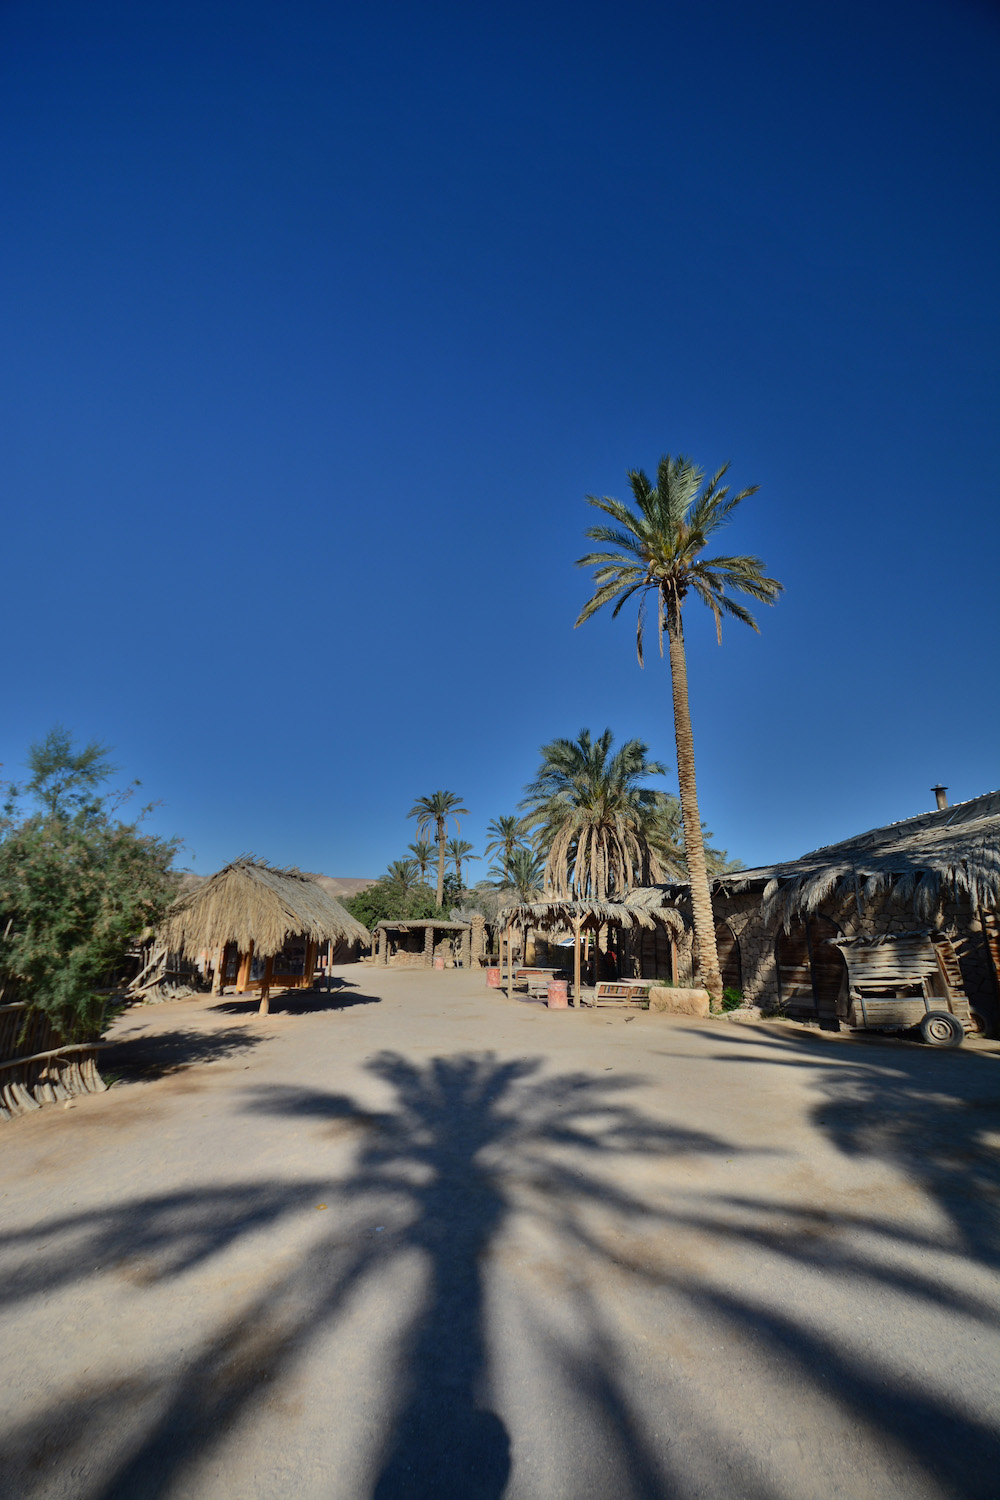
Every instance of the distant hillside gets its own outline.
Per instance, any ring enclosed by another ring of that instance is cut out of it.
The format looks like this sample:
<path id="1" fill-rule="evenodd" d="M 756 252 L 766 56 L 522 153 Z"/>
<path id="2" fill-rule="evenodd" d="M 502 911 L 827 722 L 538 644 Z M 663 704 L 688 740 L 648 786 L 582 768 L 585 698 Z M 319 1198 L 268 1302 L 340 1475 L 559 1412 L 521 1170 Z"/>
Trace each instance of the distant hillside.
<path id="1" fill-rule="evenodd" d="M 355 895 L 376 883 L 373 878 L 336 877 L 313 872 L 305 872 L 330 894 L 337 898 L 349 897 Z"/>

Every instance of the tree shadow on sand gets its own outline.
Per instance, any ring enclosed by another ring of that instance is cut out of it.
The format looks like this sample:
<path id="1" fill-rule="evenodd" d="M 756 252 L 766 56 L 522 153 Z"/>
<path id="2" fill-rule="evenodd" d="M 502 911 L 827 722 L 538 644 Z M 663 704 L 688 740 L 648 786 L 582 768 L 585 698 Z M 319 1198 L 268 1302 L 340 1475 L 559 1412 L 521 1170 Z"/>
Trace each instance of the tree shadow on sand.
<path id="1" fill-rule="evenodd" d="M 240 1056 L 252 1050 L 265 1038 L 244 1027 L 229 1027 L 213 1031 L 182 1028 L 160 1033 L 151 1032 L 116 1041 L 101 1054 L 101 1072 L 124 1082 L 150 1081 L 175 1073 L 196 1064 L 213 1063 Z"/>
<path id="2" fill-rule="evenodd" d="M 271 990 L 270 1013 L 296 1016 L 331 1011 L 342 1011 L 354 1006 L 380 1004 L 381 996 L 362 992 L 350 981 L 336 977 L 332 989 L 323 988 Z M 242 994 L 236 993 L 215 1001 L 208 1009 L 215 1012 L 237 1016 L 251 1016 L 257 1014 L 260 1002 L 258 993 L 249 992 Z"/>
<path id="3" fill-rule="evenodd" d="M 107 1391 L 73 1390 L 12 1433 L 0 1457 L 0 1495 L 35 1500 L 70 1492 L 79 1500 L 173 1500 L 197 1494 L 195 1470 L 208 1456 L 224 1463 L 224 1442 L 339 1323 L 356 1292 L 404 1264 L 420 1266 L 420 1290 L 395 1352 L 376 1459 L 356 1489 L 360 1500 L 501 1500 L 518 1456 L 497 1395 L 487 1307 L 491 1254 L 515 1214 L 558 1248 L 559 1265 L 594 1270 L 559 1282 L 551 1296 L 565 1315 L 560 1323 L 540 1297 L 526 1309 L 557 1388 L 551 1421 L 575 1424 L 574 1473 L 560 1476 L 556 1491 L 616 1500 L 693 1500 L 701 1494 L 772 1500 L 789 1492 L 762 1467 L 758 1455 L 716 1432 L 710 1410 L 694 1418 L 697 1430 L 673 1441 L 669 1383 L 656 1392 L 661 1438 L 654 1438 L 609 1309 L 597 1292 L 603 1277 L 626 1275 L 659 1300 L 667 1295 L 757 1345 L 773 1363 L 870 1434 L 875 1424 L 928 1493 L 982 1500 L 994 1496 L 1000 1445 L 987 1425 L 819 1331 L 791 1308 L 779 1311 L 730 1276 L 722 1285 L 673 1253 L 674 1237 L 697 1232 L 716 1241 L 731 1273 L 769 1256 L 776 1275 L 817 1265 L 816 1240 L 790 1206 L 734 1192 L 698 1191 L 697 1167 L 755 1156 L 753 1148 L 652 1118 L 629 1100 L 636 1080 L 616 1074 L 544 1074 L 540 1060 L 460 1054 L 421 1061 L 383 1052 L 367 1064 L 388 1103 L 376 1109 L 350 1096 L 309 1088 L 248 1090 L 247 1110 L 315 1124 L 314 1158 L 322 1158 L 322 1139 L 356 1142 L 350 1167 L 337 1178 L 224 1186 L 55 1219 L 0 1237 L 0 1294 L 10 1300 L 52 1294 L 112 1258 L 144 1265 L 152 1286 L 212 1260 L 254 1231 L 288 1225 L 323 1198 L 331 1211 L 295 1258 L 276 1260 L 263 1285 L 181 1361 L 152 1359 Z M 851 1242 L 824 1241 L 823 1272 L 909 1297 L 912 1306 L 950 1306 L 986 1324 L 991 1310 Z M 692 1191 L 665 1202 L 630 1188 L 622 1163 L 656 1165 L 689 1158 Z M 857 1081 L 849 1072 L 829 1080 L 817 1128 L 845 1131 L 858 1150 Z M 912 1249 L 916 1235 L 872 1215 L 864 1231 Z M 795 1046 L 780 1045 L 773 1061 L 795 1067 Z M 992 1242 L 965 1241 L 973 1254 Z M 656 1253 L 634 1249 L 644 1236 Z"/>

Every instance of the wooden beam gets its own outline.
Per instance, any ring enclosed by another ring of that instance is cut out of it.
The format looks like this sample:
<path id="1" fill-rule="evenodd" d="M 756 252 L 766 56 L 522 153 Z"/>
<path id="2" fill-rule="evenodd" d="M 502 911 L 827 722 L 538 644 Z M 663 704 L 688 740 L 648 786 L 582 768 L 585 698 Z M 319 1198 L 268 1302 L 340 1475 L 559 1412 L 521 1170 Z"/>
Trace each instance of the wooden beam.
<path id="1" fill-rule="evenodd" d="M 269 954 L 265 961 L 265 965 L 261 987 L 261 996 L 259 1010 L 259 1015 L 269 1015 L 269 991 L 273 976 L 274 956 Z"/>
<path id="2" fill-rule="evenodd" d="M 254 944 L 251 938 L 248 952 L 240 956 L 240 966 L 237 981 L 237 988 L 240 993 L 247 991 L 250 980 Z"/>

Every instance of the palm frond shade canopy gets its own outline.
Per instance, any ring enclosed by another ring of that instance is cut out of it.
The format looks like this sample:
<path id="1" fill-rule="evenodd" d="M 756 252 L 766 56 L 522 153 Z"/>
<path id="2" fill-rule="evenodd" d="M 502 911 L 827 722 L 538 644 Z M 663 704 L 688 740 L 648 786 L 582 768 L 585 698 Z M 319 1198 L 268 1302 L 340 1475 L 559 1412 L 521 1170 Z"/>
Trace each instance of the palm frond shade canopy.
<path id="1" fill-rule="evenodd" d="M 698 940 L 703 983 L 715 1001 L 721 998 L 722 986 L 697 794 L 682 615 L 685 599 L 693 593 L 711 610 L 720 644 L 723 616 L 730 616 L 757 630 L 755 618 L 734 592 L 771 605 L 781 592 L 782 585 L 764 574 L 761 559 L 750 555 L 702 556 L 714 533 L 728 521 L 739 504 L 758 491 L 753 485 L 733 495 L 723 481 L 729 466 L 725 465 L 705 484 L 703 471 L 685 457 L 665 455 L 659 463 L 655 486 L 641 469 L 627 473 L 636 509 L 612 497 L 587 496 L 588 502 L 612 521 L 590 527 L 585 534 L 606 549 L 587 553 L 576 565 L 594 569 L 594 593 L 578 615 L 577 627 L 609 603 L 615 618 L 632 598 L 637 600 L 636 651 L 642 666 L 647 600 L 654 595 L 661 657 L 665 634 L 669 648 L 678 775 L 694 923 Z"/>

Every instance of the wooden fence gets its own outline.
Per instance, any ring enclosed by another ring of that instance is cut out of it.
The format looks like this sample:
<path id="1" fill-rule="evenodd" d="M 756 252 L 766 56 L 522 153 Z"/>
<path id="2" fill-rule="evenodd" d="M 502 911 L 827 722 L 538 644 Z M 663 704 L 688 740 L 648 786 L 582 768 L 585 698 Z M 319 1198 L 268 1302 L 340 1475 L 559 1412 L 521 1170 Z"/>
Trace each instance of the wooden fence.
<path id="1" fill-rule="evenodd" d="M 0 1121 L 44 1105 L 83 1094 L 105 1091 L 105 1085 L 97 1070 L 96 1053 L 100 1044 L 95 1042 L 62 1046 L 62 1039 L 44 1012 L 33 1010 L 24 1002 L 0 1004 Z"/>

